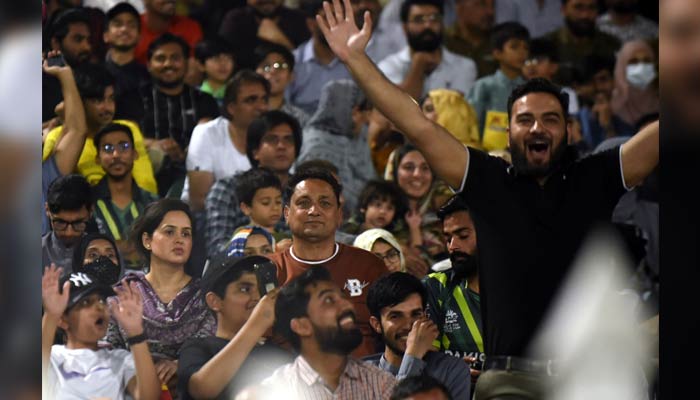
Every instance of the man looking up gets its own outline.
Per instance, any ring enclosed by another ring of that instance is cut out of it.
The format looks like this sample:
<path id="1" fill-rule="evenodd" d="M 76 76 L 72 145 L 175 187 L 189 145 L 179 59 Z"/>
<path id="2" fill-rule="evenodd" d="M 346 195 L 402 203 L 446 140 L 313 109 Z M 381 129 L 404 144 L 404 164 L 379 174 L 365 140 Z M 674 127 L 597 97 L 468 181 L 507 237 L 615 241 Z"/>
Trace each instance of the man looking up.
<path id="1" fill-rule="evenodd" d="M 375 106 L 423 153 L 435 174 L 456 189 L 470 206 L 479 238 L 478 262 L 485 334 L 485 353 L 489 355 L 485 373 L 481 376 L 474 396 L 487 398 L 494 393 L 488 390 L 480 391 L 480 385 L 488 374 L 492 384 L 489 389 L 504 395 L 526 392 L 536 394 L 541 392 L 548 360 L 523 359 L 541 321 L 566 274 L 581 243 L 595 223 L 610 220 L 613 209 L 626 189 L 639 184 L 658 164 L 659 123 L 650 124 L 621 146 L 580 160 L 565 146 L 570 126 L 568 119 L 568 96 L 563 95 L 558 86 L 541 79 L 532 79 L 513 91 L 508 102 L 508 131 L 513 160 L 512 167 L 502 160 L 463 146 L 445 130 L 426 118 L 413 100 L 384 77 L 363 51 L 370 37 L 371 23 L 367 12 L 362 30 L 358 29 L 352 17 L 345 15 L 339 1 L 334 0 L 334 11 L 328 3 L 324 4 L 326 19 L 317 18 L 330 47 L 344 63 Z M 513 359 L 520 365 L 520 373 L 513 370 Z M 350 9 L 349 0 L 345 0 L 345 9 Z"/>

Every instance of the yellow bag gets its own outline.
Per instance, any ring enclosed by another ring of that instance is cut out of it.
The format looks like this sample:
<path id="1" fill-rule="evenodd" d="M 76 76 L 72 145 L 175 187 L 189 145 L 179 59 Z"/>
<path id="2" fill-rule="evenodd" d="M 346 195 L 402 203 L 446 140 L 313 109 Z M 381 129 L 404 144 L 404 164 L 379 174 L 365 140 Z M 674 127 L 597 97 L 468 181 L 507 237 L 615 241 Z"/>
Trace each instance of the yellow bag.
<path id="1" fill-rule="evenodd" d="M 508 117 L 507 113 L 493 110 L 488 110 L 486 115 L 482 145 L 486 151 L 501 150 L 508 148 L 509 144 L 507 128 L 508 126 Z"/>

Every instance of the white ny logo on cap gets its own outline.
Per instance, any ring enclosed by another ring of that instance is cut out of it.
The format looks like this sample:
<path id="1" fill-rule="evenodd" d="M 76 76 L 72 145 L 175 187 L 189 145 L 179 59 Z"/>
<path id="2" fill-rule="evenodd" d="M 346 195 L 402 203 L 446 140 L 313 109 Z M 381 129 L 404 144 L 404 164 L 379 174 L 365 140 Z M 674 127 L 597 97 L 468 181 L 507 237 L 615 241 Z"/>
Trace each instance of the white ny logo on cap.
<path id="1" fill-rule="evenodd" d="M 76 287 L 86 286 L 92 283 L 92 281 L 88 276 L 81 272 L 79 273 L 72 273 L 69 279 Z"/>

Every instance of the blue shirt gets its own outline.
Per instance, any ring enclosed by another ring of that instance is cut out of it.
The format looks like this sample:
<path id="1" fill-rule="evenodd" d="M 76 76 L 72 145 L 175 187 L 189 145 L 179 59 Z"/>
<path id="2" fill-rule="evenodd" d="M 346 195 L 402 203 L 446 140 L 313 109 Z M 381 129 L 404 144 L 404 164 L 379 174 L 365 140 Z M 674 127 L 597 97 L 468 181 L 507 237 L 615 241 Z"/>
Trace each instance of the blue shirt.
<path id="1" fill-rule="evenodd" d="M 486 112 L 492 110 L 503 112 L 507 112 L 507 101 L 513 89 L 526 82 L 520 75 L 511 81 L 499 68 L 494 74 L 483 77 L 476 81 L 469 94 L 468 101 L 475 111 L 479 122 L 479 130 L 481 136 L 483 134 Z"/>
<path id="2" fill-rule="evenodd" d="M 295 78 L 286 89 L 286 99 L 295 106 L 301 109 L 309 115 L 313 115 L 317 107 L 320 98 L 321 90 L 326 83 L 330 81 L 342 79 L 352 79 L 349 72 L 343 63 L 339 59 L 335 58 L 327 65 L 321 64 L 316 58 L 313 46 L 313 40 L 309 40 L 300 46 L 294 51 L 296 64 L 294 71 Z"/>

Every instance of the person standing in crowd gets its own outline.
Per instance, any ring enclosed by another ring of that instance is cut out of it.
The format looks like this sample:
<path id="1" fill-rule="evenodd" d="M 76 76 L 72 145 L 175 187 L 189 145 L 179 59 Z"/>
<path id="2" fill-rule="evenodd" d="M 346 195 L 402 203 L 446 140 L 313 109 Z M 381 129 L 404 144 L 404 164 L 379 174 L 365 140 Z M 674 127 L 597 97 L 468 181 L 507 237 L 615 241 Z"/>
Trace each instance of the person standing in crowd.
<path id="1" fill-rule="evenodd" d="M 408 46 L 397 52 L 386 57 L 378 64 L 383 73 L 393 82 L 397 84 L 414 98 L 419 99 L 433 89 L 445 88 L 459 91 L 466 96 L 475 82 L 477 75 L 477 69 L 474 61 L 451 52 L 443 46 L 443 25 L 442 20 L 443 6 L 441 1 L 431 0 L 405 0 L 401 7 L 401 19 L 408 42 Z"/>
<path id="2" fill-rule="evenodd" d="M 185 340 L 195 337 L 211 336 L 215 333 L 216 323 L 213 315 L 209 313 L 205 303 L 200 280 L 189 276 L 185 271 L 185 265 L 189 260 L 192 247 L 193 227 L 191 215 L 187 205 L 179 200 L 166 198 L 148 205 L 141 216 L 133 223 L 130 238 L 145 258 L 144 272 L 132 272 L 124 278 L 138 290 L 143 301 L 144 334 L 148 340 L 149 349 L 154 359 L 159 380 L 174 392 L 177 382 L 178 355 L 181 347 Z M 106 339 L 114 348 L 125 348 L 128 343 L 128 333 L 112 320 L 109 326 Z"/>
<path id="3" fill-rule="evenodd" d="M 348 296 L 355 309 L 357 323 L 362 334 L 361 345 L 357 344 L 350 349 L 354 355 L 360 357 L 374 353 L 375 341 L 368 324 L 369 316 L 366 304 L 367 286 L 387 271 L 383 262 L 369 252 L 336 242 L 335 233 L 342 219 L 342 211 L 339 200 L 341 187 L 337 180 L 328 172 L 315 168 L 309 168 L 292 176 L 287 183 L 284 199 L 287 203 L 284 209 L 284 215 L 292 235 L 292 245 L 287 250 L 270 255 L 270 259 L 277 265 L 277 277 L 280 284 L 286 284 L 295 277 L 320 265 L 325 266 L 330 271 L 332 282 L 339 287 L 338 292 Z"/>
<path id="4" fill-rule="evenodd" d="M 636 40 L 624 43 L 618 54 L 614 74 L 615 86 L 612 93 L 611 108 L 614 114 L 621 118 L 623 122 L 631 126 L 635 126 L 642 116 L 659 112 L 659 101 L 656 65 L 657 60 L 654 50 L 645 42 L 641 40 Z"/>
<path id="5" fill-rule="evenodd" d="M 274 330 L 291 343 L 298 355 L 293 363 L 280 367 L 259 386 L 262 392 L 280 395 L 290 393 L 301 398 L 346 398 L 383 399 L 388 397 L 396 382 L 390 374 L 376 367 L 355 359 L 349 355 L 363 343 L 362 324 L 354 309 L 353 304 L 337 284 L 328 269 L 319 265 L 309 268 L 283 286 L 275 303 L 275 317 Z"/>
<path id="6" fill-rule="evenodd" d="M 199 42 L 195 45 L 194 52 L 198 70 L 204 76 L 200 89 L 203 92 L 209 94 L 216 100 L 219 107 L 223 106 L 224 97 L 227 84 L 232 76 L 236 66 L 234 55 L 227 42 L 218 37 L 209 39 L 205 39 Z"/>
<path id="7" fill-rule="evenodd" d="M 184 82 L 187 66 L 187 56 L 191 49 L 184 39 L 167 32 L 150 43 L 148 50 L 148 70 L 151 76 L 152 84 L 141 87 L 141 96 L 144 113 L 144 117 L 141 123 L 146 139 L 145 143 L 151 157 L 154 161 L 154 170 L 158 184 L 159 195 L 164 198 L 170 190 L 172 195 L 179 195 L 186 175 L 185 159 L 193 129 L 197 124 L 206 122 L 219 116 L 219 110 L 215 100 L 211 96 Z"/>
<path id="8" fill-rule="evenodd" d="M 515 89 L 508 100 L 510 146 L 513 156 L 513 167 L 500 159 L 463 146 L 446 131 L 426 118 L 412 99 L 384 77 L 364 52 L 370 33 L 369 15 L 365 13 L 365 23 L 361 32 L 336 2 L 335 12 L 326 4 L 326 18 L 318 18 L 322 30 L 334 52 L 346 64 L 356 80 L 376 106 L 423 152 L 438 176 L 458 190 L 471 209 L 479 235 L 479 273 L 485 337 L 484 348 L 489 357 L 475 390 L 476 399 L 527 392 L 540 397 L 547 378 L 547 355 L 538 364 L 527 358 L 527 348 L 561 284 L 583 239 L 595 222 L 610 220 L 613 208 L 626 189 L 639 184 L 658 164 L 659 124 L 653 122 L 620 147 L 579 160 L 565 146 L 568 130 L 568 99 L 557 86 L 543 79 L 534 79 Z M 345 9 L 350 9 L 349 0 L 345 0 Z"/>
<path id="9" fill-rule="evenodd" d="M 344 232 L 349 234 L 358 235 L 367 230 L 379 228 L 393 231 L 398 223 L 402 220 L 407 208 L 405 197 L 400 187 L 394 181 L 372 180 L 367 183 L 358 197 L 356 211 L 343 225 L 341 229 Z"/>
<path id="10" fill-rule="evenodd" d="M 282 217 L 282 208 L 283 204 L 281 183 L 275 174 L 266 168 L 255 168 L 236 175 L 236 196 L 240 201 L 239 206 L 241 210 L 249 219 L 248 225 L 260 226 L 271 234 L 282 233 L 276 232 L 275 227 L 279 224 Z"/>
<path id="11" fill-rule="evenodd" d="M 471 59 L 477 64 L 477 78 L 494 73 L 498 66 L 493 57 L 492 53 L 490 36 L 494 21 L 494 0 L 460 0 L 455 2 L 456 19 L 455 24 L 445 29 L 445 47 L 452 52 Z M 503 0 L 495 2 L 499 3 Z"/>

